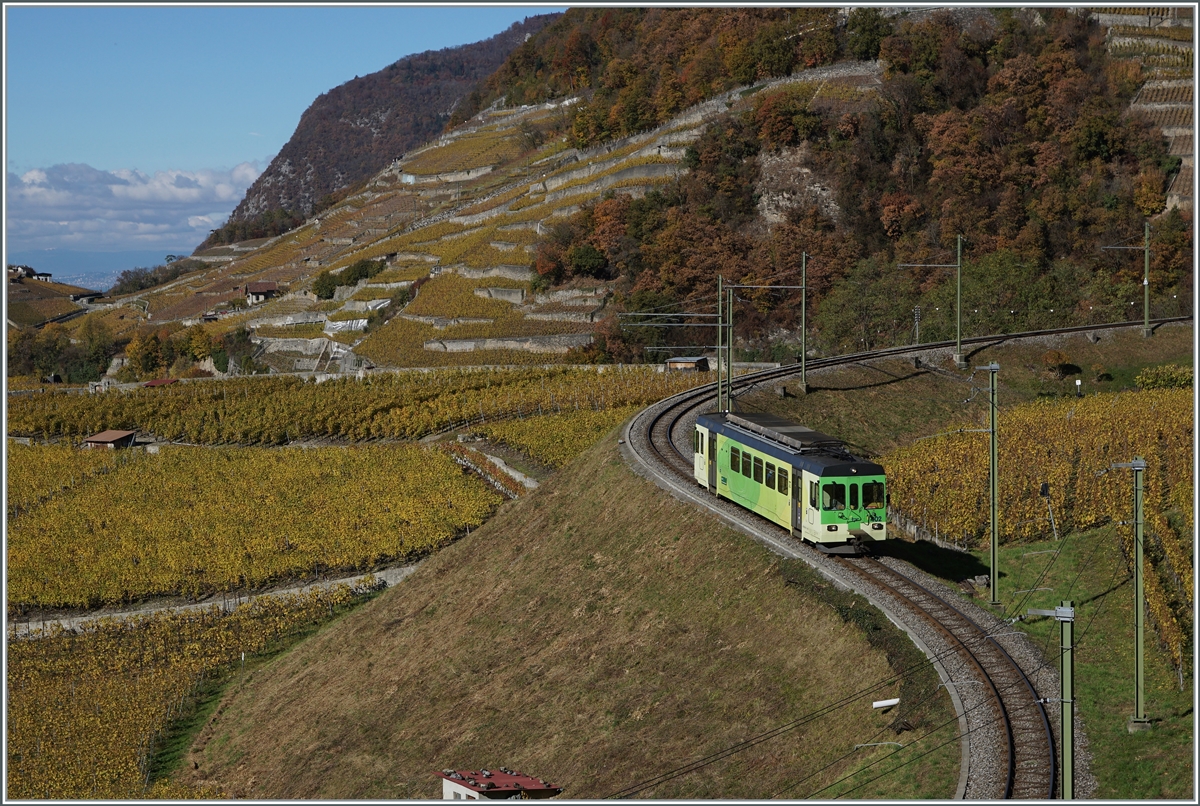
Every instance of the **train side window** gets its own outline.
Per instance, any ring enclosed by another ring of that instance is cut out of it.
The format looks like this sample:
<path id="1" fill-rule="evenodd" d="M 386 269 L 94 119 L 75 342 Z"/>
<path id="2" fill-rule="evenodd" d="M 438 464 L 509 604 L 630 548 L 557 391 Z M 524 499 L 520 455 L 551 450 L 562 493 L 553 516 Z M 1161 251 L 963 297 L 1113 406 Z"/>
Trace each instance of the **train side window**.
<path id="1" fill-rule="evenodd" d="M 885 485 L 881 482 L 865 482 L 863 486 L 862 496 L 863 500 L 863 507 L 866 509 L 880 509 L 884 508 L 886 504 L 885 491 Z"/>
<path id="2" fill-rule="evenodd" d="M 705 453 L 705 436 L 702 432 L 698 436 L 698 452 L 703 456 Z"/>
<path id="3" fill-rule="evenodd" d="M 756 457 L 753 460 L 753 480 L 756 482 L 761 484 L 763 481 L 763 460 Z"/>
<path id="4" fill-rule="evenodd" d="M 817 497 L 818 483 L 814 481 L 809 484 L 809 506 L 814 509 L 817 508 Z"/>
<path id="5" fill-rule="evenodd" d="M 835 482 L 825 483 L 822 488 L 823 498 L 823 509 L 830 511 L 840 511 L 845 509 L 846 503 L 846 485 Z"/>
<path id="6" fill-rule="evenodd" d="M 858 497 L 859 489 L 857 484 L 849 484 L 849 509 L 858 509 Z"/>
<path id="7" fill-rule="evenodd" d="M 765 470 L 765 478 L 764 482 L 767 487 L 774 490 L 776 482 L 776 468 L 774 464 L 770 463 L 766 463 Z"/>
<path id="8" fill-rule="evenodd" d="M 752 477 L 752 458 L 750 454 L 744 451 L 743 450 L 741 472 L 745 477 L 750 478 Z"/>
<path id="9" fill-rule="evenodd" d="M 737 447 L 731 447 L 730 452 L 730 469 L 735 472 L 740 472 L 740 467 L 741 461 L 740 452 Z"/>
<path id="10" fill-rule="evenodd" d="M 779 492 L 787 495 L 790 493 L 789 482 L 789 473 L 787 469 L 782 466 L 778 468 L 778 481 L 777 488 Z"/>
<path id="11" fill-rule="evenodd" d="M 708 454 L 710 458 L 715 459 L 716 455 L 715 444 L 715 433 L 710 432 L 708 436 Z"/>
<path id="12" fill-rule="evenodd" d="M 693 434 L 693 452 L 696 453 L 699 451 L 699 443 L 700 433 L 697 429 Z"/>

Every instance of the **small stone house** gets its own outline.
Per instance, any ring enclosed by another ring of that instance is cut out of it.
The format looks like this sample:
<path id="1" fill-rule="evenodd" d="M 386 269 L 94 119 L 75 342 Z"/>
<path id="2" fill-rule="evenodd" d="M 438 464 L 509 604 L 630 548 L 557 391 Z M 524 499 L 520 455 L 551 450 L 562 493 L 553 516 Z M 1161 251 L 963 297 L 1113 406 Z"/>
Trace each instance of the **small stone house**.
<path id="1" fill-rule="evenodd" d="M 273 282 L 260 281 L 248 283 L 245 288 L 247 303 L 253 305 L 261 303 L 278 295 L 278 288 L 277 283 Z"/>
<path id="2" fill-rule="evenodd" d="M 708 357 L 677 357 L 669 358 L 666 362 L 666 370 L 708 372 L 709 368 Z"/>

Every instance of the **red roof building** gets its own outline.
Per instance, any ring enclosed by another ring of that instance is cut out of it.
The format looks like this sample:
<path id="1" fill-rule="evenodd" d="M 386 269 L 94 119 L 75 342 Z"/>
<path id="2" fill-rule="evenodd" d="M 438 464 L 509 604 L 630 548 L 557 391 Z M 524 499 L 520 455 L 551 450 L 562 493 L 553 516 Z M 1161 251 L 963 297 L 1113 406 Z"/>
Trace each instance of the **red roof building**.
<path id="1" fill-rule="evenodd" d="M 436 773 L 443 779 L 443 799 L 536 799 L 551 798 L 561 794 L 563 788 L 536 777 L 502 767 L 497 770 L 460 770 L 446 769 Z"/>
<path id="2" fill-rule="evenodd" d="M 162 386 L 176 383 L 178 379 L 172 378 L 163 378 L 161 379 L 154 379 L 143 384 L 143 386 L 148 388 Z"/>
<path id="3" fill-rule="evenodd" d="M 131 447 L 135 441 L 136 432 L 120 430 L 107 430 L 84 439 L 84 446 L 88 448 L 103 448 L 112 449 L 124 447 Z"/>

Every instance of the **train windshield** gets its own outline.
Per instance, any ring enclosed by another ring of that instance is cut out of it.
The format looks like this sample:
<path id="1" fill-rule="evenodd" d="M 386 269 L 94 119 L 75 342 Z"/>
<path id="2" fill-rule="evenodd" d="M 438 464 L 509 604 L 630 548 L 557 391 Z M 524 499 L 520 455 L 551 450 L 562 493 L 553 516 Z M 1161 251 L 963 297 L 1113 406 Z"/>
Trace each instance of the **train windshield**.
<path id="1" fill-rule="evenodd" d="M 845 509 L 846 505 L 846 486 L 841 483 L 831 482 L 823 485 L 822 489 L 823 509 L 829 511 L 840 511 Z"/>
<path id="2" fill-rule="evenodd" d="M 862 487 L 863 508 L 868 509 L 881 509 L 885 507 L 885 487 L 883 482 L 865 482 Z"/>

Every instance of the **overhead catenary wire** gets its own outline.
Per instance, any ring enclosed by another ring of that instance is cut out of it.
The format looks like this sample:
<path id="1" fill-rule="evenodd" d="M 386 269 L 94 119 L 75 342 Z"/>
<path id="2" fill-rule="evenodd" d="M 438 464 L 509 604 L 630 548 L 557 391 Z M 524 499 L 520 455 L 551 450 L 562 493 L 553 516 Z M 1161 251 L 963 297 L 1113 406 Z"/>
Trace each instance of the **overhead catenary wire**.
<path id="1" fill-rule="evenodd" d="M 989 719 L 978 723 L 963 734 L 959 734 L 886 772 L 850 790 L 853 791 L 871 782 L 894 772 L 918 760 L 928 754 L 956 740 L 961 740 L 962 736 L 968 736 L 983 729 L 994 725 L 1003 719 L 1001 715 L 996 715 Z M 894 751 L 883 757 L 867 763 L 857 769 L 853 772 L 819 789 L 807 794 L 804 798 L 809 799 L 830 788 L 857 775 L 863 771 L 896 755 L 907 748 L 900 750 Z M 944 728 L 957 720 L 957 715 L 954 719 L 946 720 L 910 743 L 910 746 Z M 989 702 L 985 700 L 965 710 L 964 714 L 969 714 L 977 710 L 988 706 Z M 814 775 L 810 774 L 800 781 L 772 797 L 778 797 Z M 1029 674 L 1035 675 L 1051 663 L 1044 661 Z M 1020 688 L 1022 681 L 1012 683 L 1012 688 Z M 1001 687 L 998 691 L 1005 692 L 1009 691 L 1008 687 Z M 1032 703 L 1024 707 L 1035 707 L 1038 703 Z"/>
<path id="2" fill-rule="evenodd" d="M 936 653 L 915 664 L 833 702 L 820 707 L 796 719 L 704 757 L 672 769 L 652 778 L 629 786 L 610 794 L 606 798 L 621 798 L 628 797 L 704 767 L 809 723 L 816 719 L 830 714 L 882 688 L 927 668 L 947 657 L 956 655 L 959 651 L 959 645 L 950 645 L 945 650 Z M 993 638 L 989 631 L 983 635 L 960 642 L 961 646 L 968 649 Z"/>

